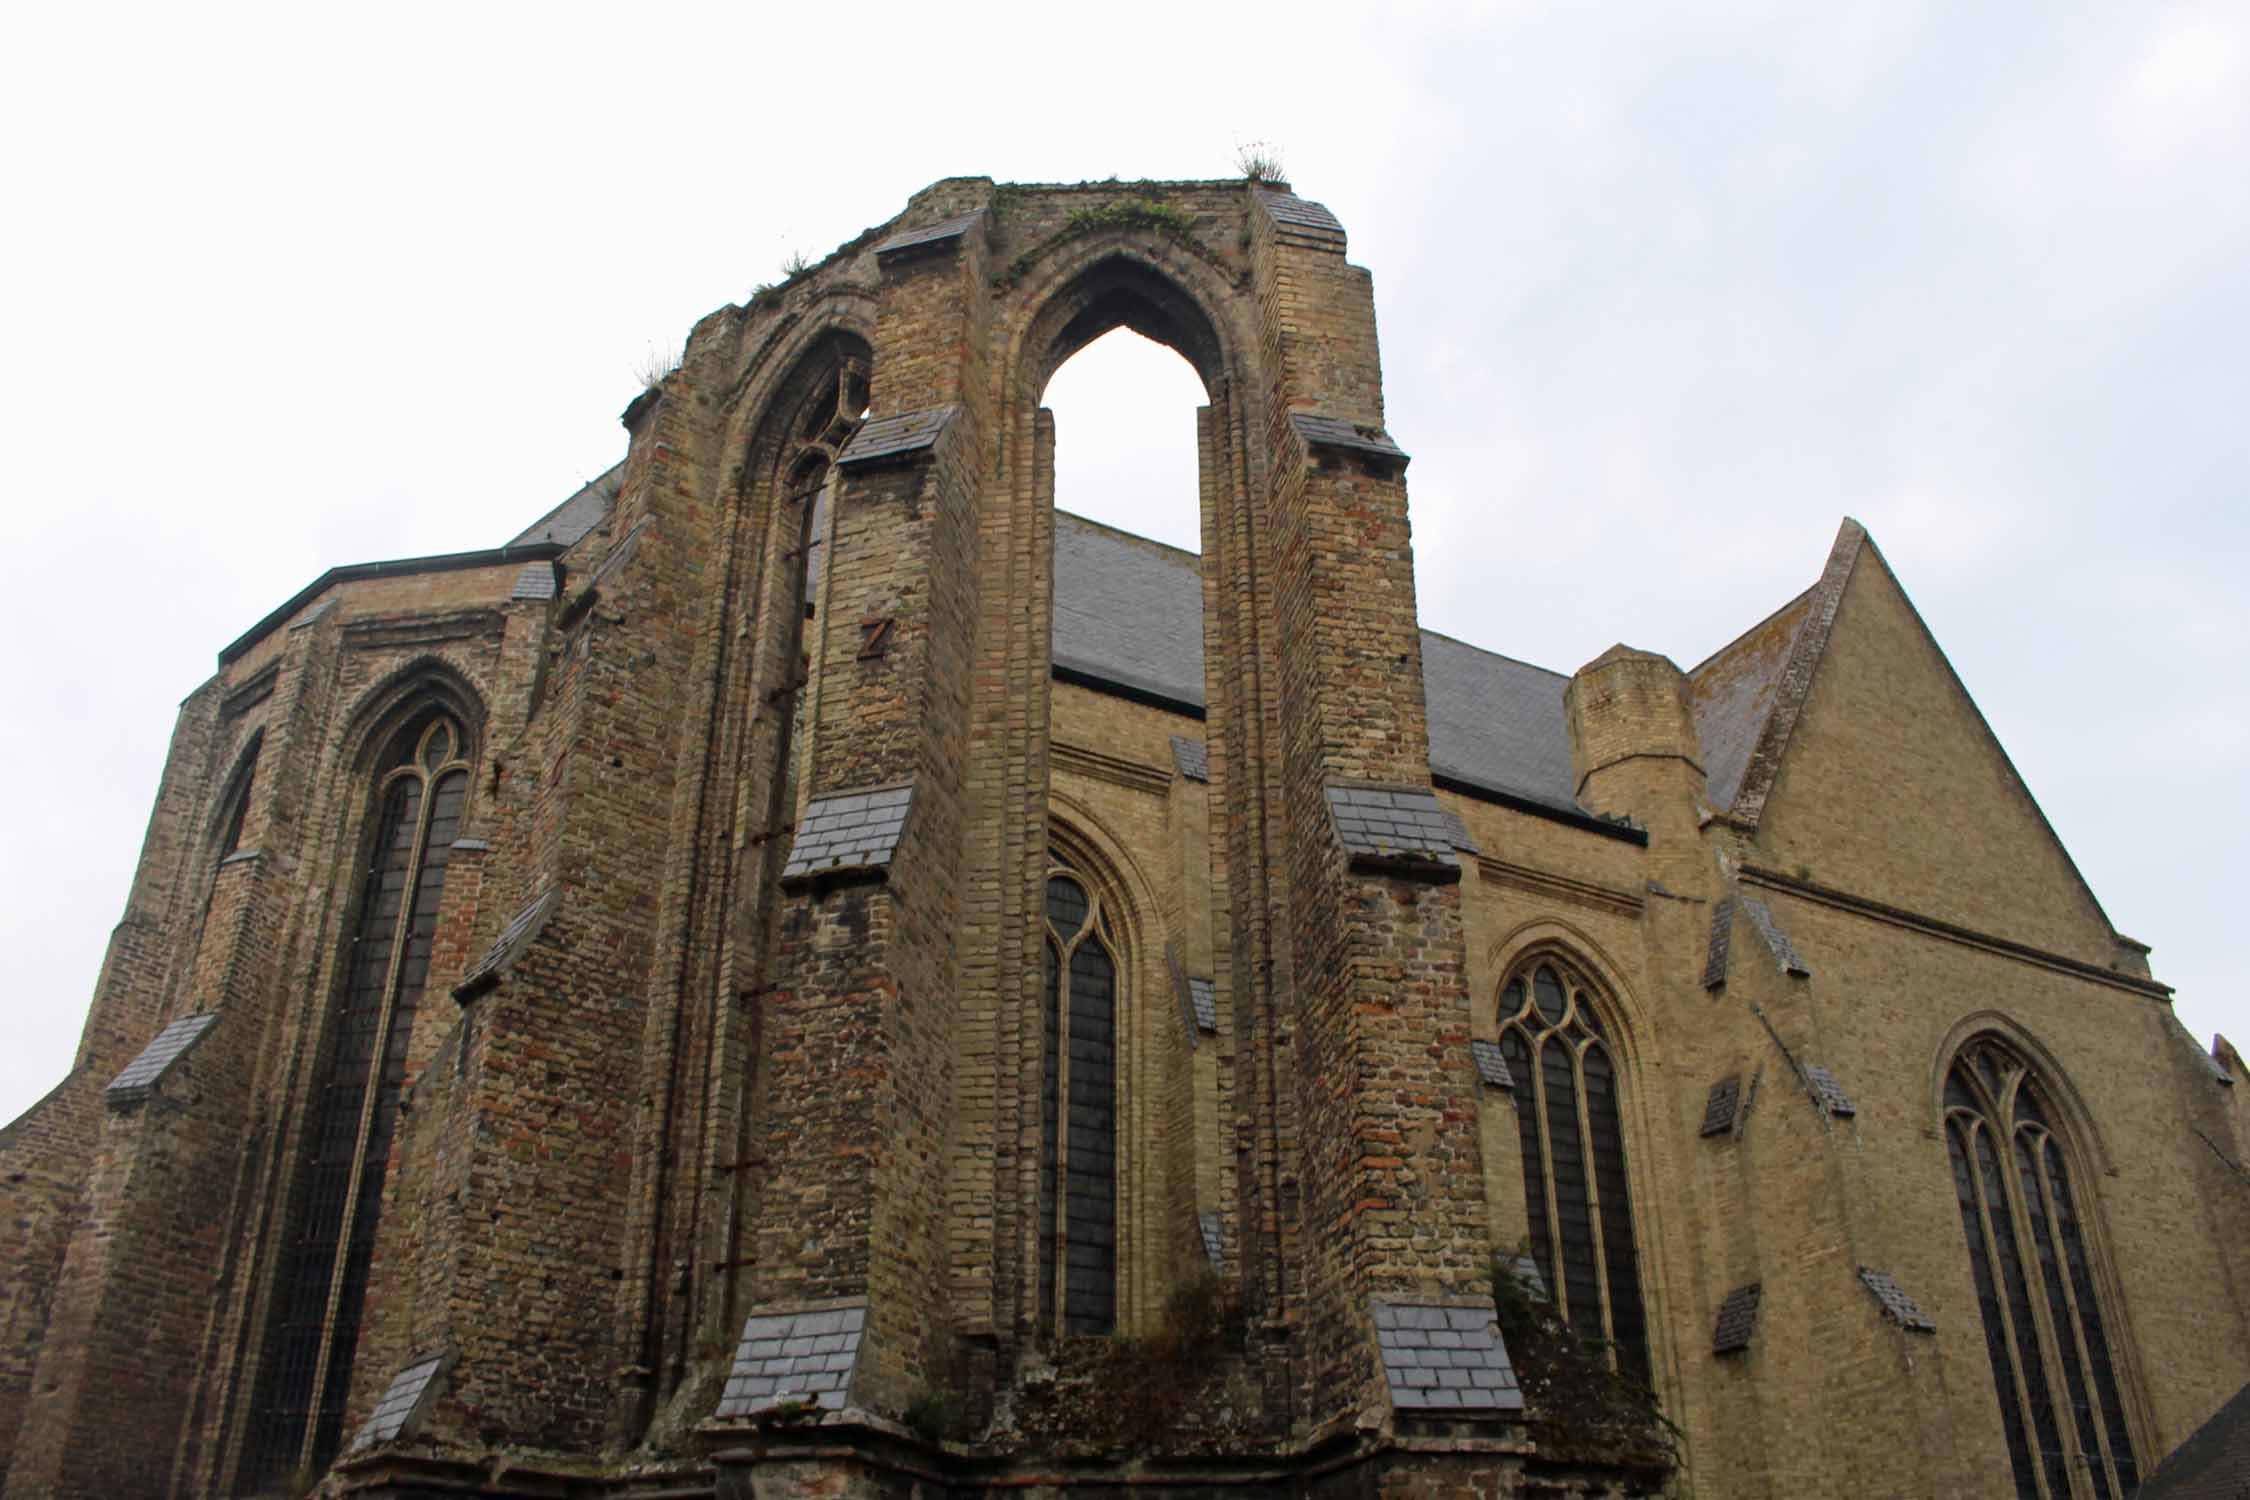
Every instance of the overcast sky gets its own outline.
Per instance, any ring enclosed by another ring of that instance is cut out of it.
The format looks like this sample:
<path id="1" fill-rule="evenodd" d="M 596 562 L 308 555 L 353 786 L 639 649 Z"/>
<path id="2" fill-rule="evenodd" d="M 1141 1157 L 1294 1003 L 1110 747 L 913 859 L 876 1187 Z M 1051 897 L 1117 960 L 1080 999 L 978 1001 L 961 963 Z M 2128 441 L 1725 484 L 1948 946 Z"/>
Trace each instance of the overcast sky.
<path id="1" fill-rule="evenodd" d="M 17 479 L 0 569 L 0 770 L 19 810 L 0 851 L 0 931 L 12 972 L 0 1010 L 0 1121 L 61 1078 L 125 893 L 178 701 L 213 671 L 215 650 L 330 565 L 495 545 L 620 456 L 635 365 L 802 253 L 817 258 L 947 174 L 1031 181 L 1232 175 L 1238 143 L 1276 144 L 1298 190 L 1335 210 L 1376 283 L 1391 430 L 1406 449 L 1425 625 L 1566 672 L 1620 639 L 1691 665 L 1813 581 L 1844 514 L 1866 522 L 2120 930 L 2147 941 L 2190 1029 L 2250 1043 L 2250 941 L 2239 913 L 2250 758 L 2250 520 L 2250 17 L 2241 5 L 1742 3 L 1683 5 L 890 7 L 33 6 L 12 14 L 0 77 L 0 200 L 10 224 L 0 299 L 0 413 Z M 1173 355 L 1113 335 L 1057 376 L 1063 505 L 1192 541 L 1191 375 Z"/>

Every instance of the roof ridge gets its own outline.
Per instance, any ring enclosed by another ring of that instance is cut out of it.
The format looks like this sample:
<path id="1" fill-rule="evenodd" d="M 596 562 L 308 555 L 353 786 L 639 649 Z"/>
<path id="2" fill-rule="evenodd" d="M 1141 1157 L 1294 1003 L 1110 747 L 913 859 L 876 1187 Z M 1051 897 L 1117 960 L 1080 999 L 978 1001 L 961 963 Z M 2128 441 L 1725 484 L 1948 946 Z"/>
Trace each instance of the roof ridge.
<path id="1" fill-rule="evenodd" d="M 1855 519 L 1844 518 L 1819 581 L 1813 586 L 1807 618 L 1799 625 L 1775 687 L 1775 692 L 1730 807 L 1732 815 L 1747 828 L 1755 829 L 1810 690 L 1812 679 L 1825 653 L 1845 588 L 1869 537 L 1867 531 Z"/>
<path id="2" fill-rule="evenodd" d="M 1817 581 L 1810 585 L 1715 649 L 1693 667 L 1688 669 L 1684 675 L 1691 679 L 1767 626 L 1808 598 L 1819 585 Z"/>
<path id="3" fill-rule="evenodd" d="M 1423 635 L 1431 636 L 1496 659 L 1506 661 L 1567 683 L 1572 675 L 1497 651 L 1425 626 L 1417 626 Z"/>
<path id="4" fill-rule="evenodd" d="M 1200 569 L 1202 553 L 1187 549 L 1069 510 L 1057 505 L 1053 510 L 1058 519 L 1065 519 L 1192 561 Z"/>

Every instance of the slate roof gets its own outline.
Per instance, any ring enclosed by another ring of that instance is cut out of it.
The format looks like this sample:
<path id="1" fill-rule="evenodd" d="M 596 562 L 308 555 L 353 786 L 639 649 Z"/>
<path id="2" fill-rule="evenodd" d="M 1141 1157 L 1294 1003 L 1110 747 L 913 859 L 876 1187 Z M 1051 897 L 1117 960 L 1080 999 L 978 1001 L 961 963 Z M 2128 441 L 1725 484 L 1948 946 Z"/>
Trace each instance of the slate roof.
<path id="1" fill-rule="evenodd" d="M 864 1303 L 821 1311 L 754 1315 L 747 1319 L 716 1414 L 720 1417 L 751 1415 L 787 1402 L 801 1402 L 833 1410 L 845 1406 L 866 1322 Z"/>
<path id="2" fill-rule="evenodd" d="M 1393 1407 L 1401 1412 L 1422 1411 L 1465 1416 L 1522 1411 L 1525 1401 L 1491 1309 L 1377 1302 L 1370 1305 Z"/>
<path id="3" fill-rule="evenodd" d="M 450 1353 L 438 1353 L 417 1358 L 399 1371 L 357 1435 L 352 1445 L 353 1451 L 396 1440 L 407 1435 L 426 1407 L 440 1377 L 450 1365 Z"/>
<path id="4" fill-rule="evenodd" d="M 1885 1314 L 1907 1331 L 1933 1333 L 1937 1327 L 1921 1310 L 1911 1297 L 1886 1273 L 1862 1267 L 1857 1274 L 1877 1300 Z"/>
<path id="5" fill-rule="evenodd" d="M 861 788 L 814 798 L 808 803 L 782 876 L 785 882 L 827 871 L 887 867 L 894 854 L 911 807 L 913 789 L 910 784 L 885 787 Z"/>
<path id="6" fill-rule="evenodd" d="M 1058 510 L 1056 517 L 1052 652 L 1058 672 L 1147 696 L 1189 713 L 1205 707 L 1201 580 L 1197 555 Z M 1584 817 L 1577 800 L 1563 695 L 1569 677 L 1426 630 L 1421 633 L 1432 774 L 1458 788 Z M 1809 590 L 1690 672 L 1690 698 L 1714 806 L 1730 807 L 1779 693 L 1781 680 L 1817 590 Z M 602 522 L 615 498 L 622 464 L 578 491 L 511 541 L 574 543 Z M 900 457 L 933 441 L 953 413 L 942 408 L 871 421 L 857 434 L 845 459 L 854 462 Z M 1179 768 L 1192 777 L 1193 751 L 1180 745 Z M 1297 201 L 1265 196 L 1291 213 Z M 1318 206 L 1303 205 L 1317 222 Z"/>
<path id="7" fill-rule="evenodd" d="M 1810 589 L 1689 672 L 1690 709 L 1703 751 L 1709 801 L 1718 809 L 1730 808 L 1774 702 L 1782 674 L 1808 612 Z"/>
<path id="8" fill-rule="evenodd" d="M 1196 555 L 1057 511 L 1053 658 L 1058 668 L 1200 710 L 1204 705 L 1202 588 Z M 1563 693 L 1567 677 L 1425 630 L 1422 639 L 1432 772 L 1475 789 L 1500 793 L 1560 811 L 1583 814 L 1576 801 Z"/>
<path id="9" fill-rule="evenodd" d="M 1472 1039 L 1469 1044 L 1473 1060 L 1483 1083 L 1490 1087 L 1503 1090 L 1512 1090 L 1514 1083 L 1501 1048 L 1497 1042 L 1481 1039 Z"/>
<path id="10" fill-rule="evenodd" d="M 2135 1493 L 2134 1500 L 2236 1500 L 2250 1492 L 2250 1385 L 2244 1387 L 2155 1468 Z"/>
<path id="11" fill-rule="evenodd" d="M 1706 1107 L 1699 1131 L 1701 1137 L 1723 1135 L 1732 1131 L 1738 1117 L 1741 1089 L 1739 1074 L 1731 1074 L 1716 1081 L 1711 1087 L 1707 1096 Z"/>
<path id="12" fill-rule="evenodd" d="M 1743 1351 L 1748 1348 L 1755 1329 L 1756 1317 L 1762 1293 L 1761 1284 L 1753 1283 L 1729 1292 L 1719 1309 L 1715 1326 L 1712 1351 L 1716 1356 Z"/>
<path id="13" fill-rule="evenodd" d="M 493 988 L 506 970 L 537 936 L 560 902 L 559 888 L 550 888 L 517 912 L 482 956 L 469 968 L 452 992 L 455 999 L 465 1003 Z"/>
<path id="14" fill-rule="evenodd" d="M 617 496 L 623 466 L 622 462 L 581 488 L 508 542 L 508 546 L 539 542 L 555 542 L 567 546 L 575 543 L 601 523 Z"/>
<path id="15" fill-rule="evenodd" d="M 139 1054 L 121 1070 L 104 1091 L 106 1100 L 113 1105 L 138 1103 L 150 1097 L 163 1077 L 219 1020 L 218 1012 L 208 1012 L 174 1020 L 159 1031 Z"/>
<path id="16" fill-rule="evenodd" d="M 1211 978 L 1190 975 L 1187 980 L 1187 987 L 1196 1029 L 1215 1035 L 1218 1031 L 1215 984 Z"/>
<path id="17" fill-rule="evenodd" d="M 1431 792 L 1393 790 L 1371 784 L 1331 782 L 1326 789 L 1330 813 L 1340 842 L 1351 855 L 1384 858 L 1406 858 L 1453 864 L 1454 836 L 1445 814 Z"/>

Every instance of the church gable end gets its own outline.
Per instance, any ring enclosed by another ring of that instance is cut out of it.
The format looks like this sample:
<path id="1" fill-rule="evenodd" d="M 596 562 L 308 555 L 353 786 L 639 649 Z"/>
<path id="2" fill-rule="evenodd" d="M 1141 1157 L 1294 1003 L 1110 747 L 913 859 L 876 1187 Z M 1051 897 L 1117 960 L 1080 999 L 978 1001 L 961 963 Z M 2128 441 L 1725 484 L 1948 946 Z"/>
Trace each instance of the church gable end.
<path id="1" fill-rule="evenodd" d="M 2116 941 L 2106 917 L 1984 718 L 1872 541 L 1862 543 L 1841 587 L 1828 637 L 1802 689 L 1802 706 L 1774 765 L 1755 833 L 1757 862 L 1786 875 L 1941 921 L 2107 967 Z"/>

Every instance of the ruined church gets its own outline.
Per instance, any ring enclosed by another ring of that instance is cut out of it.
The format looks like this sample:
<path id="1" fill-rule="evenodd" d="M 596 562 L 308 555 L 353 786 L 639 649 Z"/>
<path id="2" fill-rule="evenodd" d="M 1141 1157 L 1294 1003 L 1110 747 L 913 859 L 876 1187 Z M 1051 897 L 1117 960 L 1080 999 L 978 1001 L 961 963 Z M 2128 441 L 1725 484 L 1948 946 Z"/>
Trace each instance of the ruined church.
<path id="1" fill-rule="evenodd" d="M 2250 1376 L 2250 1073 L 2185 1034 L 2141 944 L 2114 929 L 1868 533 L 1847 519 L 1794 598 L 1745 601 L 1740 637 L 1694 668 L 1622 645 L 1564 676 L 1418 626 L 1404 452 L 1386 424 L 1371 283 L 1332 213 L 1274 180 L 1005 186 L 946 179 L 820 262 L 695 326 L 680 366 L 627 407 L 622 463 L 511 539 L 475 552 L 337 566 L 229 643 L 181 709 L 143 850 L 70 1074 L 0 1136 L 0 1464 L 7 1500 L 332 1496 L 635 1500 L 1268 1494 L 1320 1499 L 1859 1496 L 2124 1500 Z M 1171 347 L 1201 378 L 1199 554 L 1057 511 L 1048 378 L 1119 326 Z"/>

